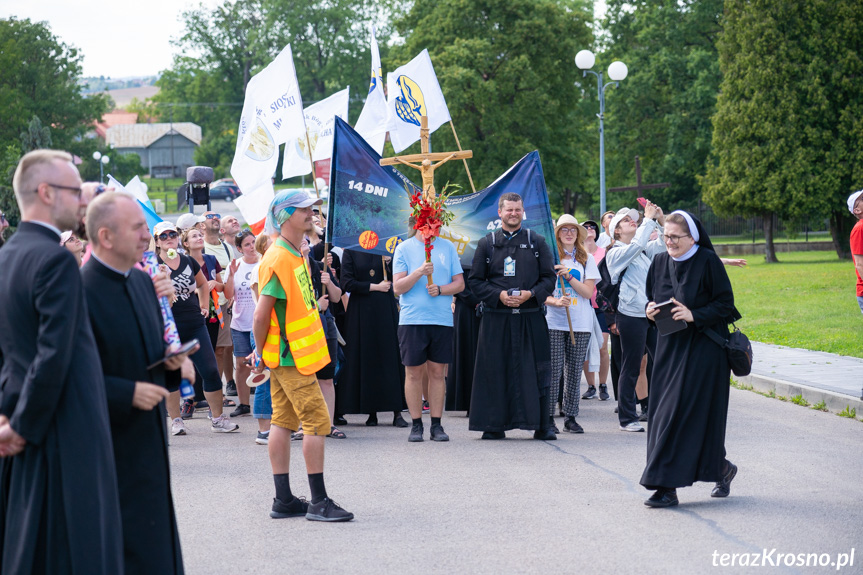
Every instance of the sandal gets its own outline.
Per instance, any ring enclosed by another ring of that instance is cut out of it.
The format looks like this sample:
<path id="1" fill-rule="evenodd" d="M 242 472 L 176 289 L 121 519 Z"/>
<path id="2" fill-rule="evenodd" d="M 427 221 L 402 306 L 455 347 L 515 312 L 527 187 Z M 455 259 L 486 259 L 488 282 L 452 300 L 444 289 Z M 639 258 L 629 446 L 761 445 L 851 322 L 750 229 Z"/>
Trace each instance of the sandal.
<path id="1" fill-rule="evenodd" d="M 232 400 L 231 400 L 224 396 L 223 401 L 223 407 L 235 407 L 236 403 Z"/>
<path id="2" fill-rule="evenodd" d="M 326 436 L 329 437 L 339 439 L 344 439 L 346 438 L 346 434 L 333 425 L 331 428 L 331 432 Z"/>
<path id="3" fill-rule="evenodd" d="M 291 440 L 302 440 L 304 436 L 303 430 L 299 429 L 298 431 L 292 433 L 291 436 Z"/>

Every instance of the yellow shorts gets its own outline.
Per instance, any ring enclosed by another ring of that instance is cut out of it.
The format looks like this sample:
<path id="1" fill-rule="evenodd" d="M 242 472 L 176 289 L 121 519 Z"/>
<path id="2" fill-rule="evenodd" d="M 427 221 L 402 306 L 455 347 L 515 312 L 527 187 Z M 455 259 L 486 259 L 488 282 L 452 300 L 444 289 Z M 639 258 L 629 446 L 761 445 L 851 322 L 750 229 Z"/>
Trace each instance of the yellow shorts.
<path id="1" fill-rule="evenodd" d="M 329 412 L 316 377 L 312 375 L 302 375 L 294 366 L 281 366 L 270 370 L 270 386 L 272 401 L 272 425 L 285 429 L 296 431 L 301 423 L 304 435 L 327 436 L 331 430 Z"/>

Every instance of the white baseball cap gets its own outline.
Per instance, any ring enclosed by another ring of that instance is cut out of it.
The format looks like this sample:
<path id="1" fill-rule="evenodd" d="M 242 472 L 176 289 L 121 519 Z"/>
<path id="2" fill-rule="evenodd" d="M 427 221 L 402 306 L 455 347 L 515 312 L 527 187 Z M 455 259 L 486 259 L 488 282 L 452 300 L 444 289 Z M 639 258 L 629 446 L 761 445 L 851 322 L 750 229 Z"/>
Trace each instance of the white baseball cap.
<path id="1" fill-rule="evenodd" d="M 201 223 L 206 221 L 206 218 L 202 215 L 198 215 L 191 213 L 183 213 L 177 220 L 176 224 L 179 229 L 184 230 L 194 227 L 196 224 Z"/>
<path id="2" fill-rule="evenodd" d="M 850 212 L 854 215 L 854 206 L 858 199 L 863 193 L 863 190 L 861 190 L 853 193 L 848 197 L 847 201 L 847 205 Z"/>
<path id="3" fill-rule="evenodd" d="M 609 225 L 608 234 L 614 239 L 614 232 L 619 223 L 624 217 L 629 216 L 633 222 L 638 223 L 639 217 L 639 213 L 634 209 L 624 207 L 617 211 L 615 215 L 612 219 Z"/>

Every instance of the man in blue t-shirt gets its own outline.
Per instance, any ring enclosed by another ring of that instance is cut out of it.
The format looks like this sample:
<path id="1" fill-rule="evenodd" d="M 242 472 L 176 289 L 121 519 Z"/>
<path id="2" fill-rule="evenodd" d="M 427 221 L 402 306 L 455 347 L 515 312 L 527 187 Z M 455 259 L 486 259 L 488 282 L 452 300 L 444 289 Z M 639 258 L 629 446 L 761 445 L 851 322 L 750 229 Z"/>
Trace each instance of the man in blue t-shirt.
<path id="1" fill-rule="evenodd" d="M 432 238 L 431 261 L 426 262 L 425 244 L 418 236 L 414 236 L 396 247 L 393 264 L 393 285 L 395 294 L 400 296 L 400 310 L 398 336 L 402 362 L 406 369 L 405 396 L 413 423 L 408 441 L 423 442 L 422 403 L 422 381 L 424 373 L 428 373 L 428 390 L 431 418 L 430 438 L 434 441 L 449 441 L 440 422 L 445 398 L 445 371 L 452 358 L 453 318 L 451 297 L 464 289 L 463 272 L 455 246 L 446 239 Z M 425 279 L 430 274 L 431 281 Z"/>

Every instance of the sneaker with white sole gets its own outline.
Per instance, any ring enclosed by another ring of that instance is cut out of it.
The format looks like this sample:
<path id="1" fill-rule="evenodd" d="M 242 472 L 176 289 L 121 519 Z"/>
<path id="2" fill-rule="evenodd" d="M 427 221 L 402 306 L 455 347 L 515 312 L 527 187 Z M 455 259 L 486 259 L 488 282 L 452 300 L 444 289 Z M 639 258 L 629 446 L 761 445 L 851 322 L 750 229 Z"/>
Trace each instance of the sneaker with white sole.
<path id="1" fill-rule="evenodd" d="M 223 433 L 227 433 L 232 432 L 238 430 L 238 425 L 230 421 L 230 417 L 224 414 L 217 418 L 212 418 L 212 426 L 211 428 L 213 432 Z"/>
<path id="2" fill-rule="evenodd" d="M 185 435 L 186 433 L 184 422 L 182 418 L 175 418 L 172 422 L 171 429 L 172 436 Z"/>
<path id="3" fill-rule="evenodd" d="M 644 427 L 637 422 L 631 422 L 628 424 L 620 426 L 620 430 L 630 432 L 643 432 L 645 431 Z"/>
<path id="4" fill-rule="evenodd" d="M 264 432 L 258 431 L 256 436 L 255 443 L 261 445 L 268 445 L 269 431 Z"/>

